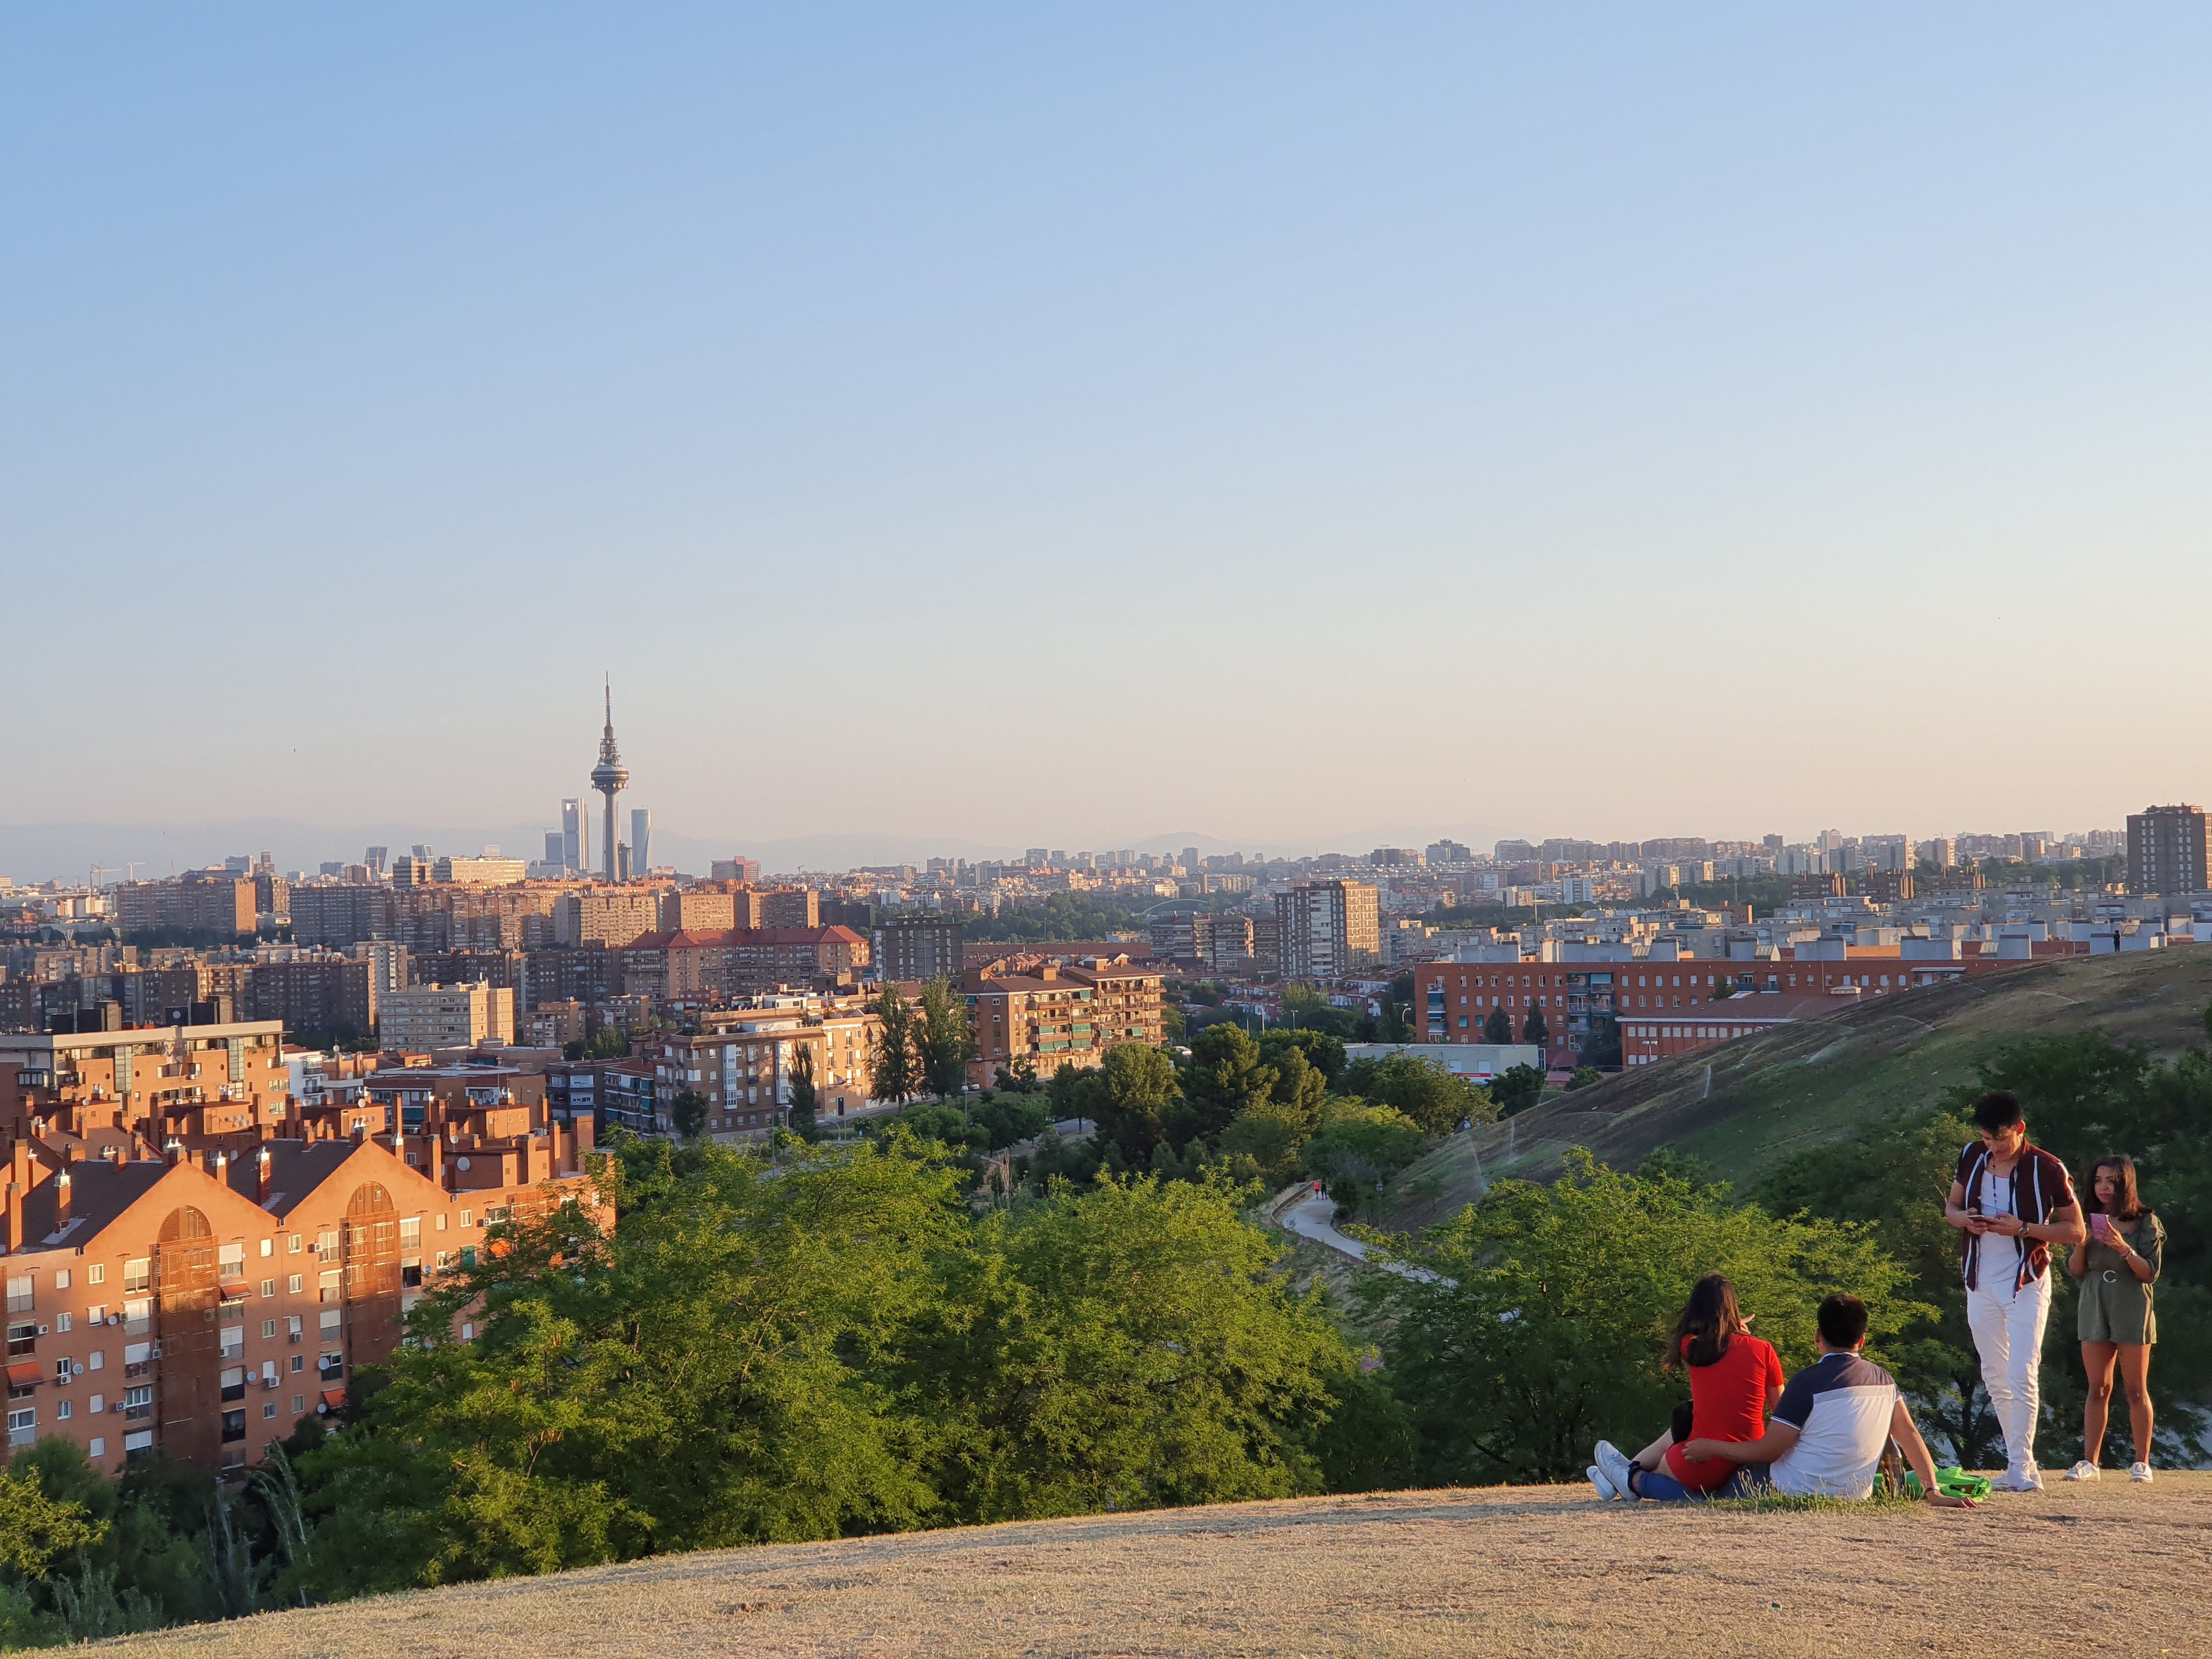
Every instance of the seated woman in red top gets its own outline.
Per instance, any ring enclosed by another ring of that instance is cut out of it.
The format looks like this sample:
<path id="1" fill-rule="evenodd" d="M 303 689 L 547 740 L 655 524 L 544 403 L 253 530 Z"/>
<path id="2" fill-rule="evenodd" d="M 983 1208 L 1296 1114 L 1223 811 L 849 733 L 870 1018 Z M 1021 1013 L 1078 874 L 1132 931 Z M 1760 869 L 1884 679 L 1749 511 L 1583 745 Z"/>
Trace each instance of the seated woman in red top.
<path id="1" fill-rule="evenodd" d="M 1686 1366 L 1692 1395 L 1686 1410 L 1679 1407 L 1671 1429 L 1630 1460 L 1607 1442 L 1600 1442 L 1591 1477 L 1602 1496 L 1638 1497 L 1643 1476 L 1664 1469 L 1683 1493 L 1704 1493 L 1719 1487 L 1736 1474 L 1736 1465 L 1724 1459 L 1689 1460 L 1682 1449 L 1692 1437 L 1744 1443 L 1759 1439 L 1786 1381 L 1778 1355 L 1771 1345 L 1749 1333 L 1749 1319 L 1741 1312 L 1733 1286 L 1724 1276 L 1715 1273 L 1699 1279 L 1674 1327 L 1666 1364 Z"/>

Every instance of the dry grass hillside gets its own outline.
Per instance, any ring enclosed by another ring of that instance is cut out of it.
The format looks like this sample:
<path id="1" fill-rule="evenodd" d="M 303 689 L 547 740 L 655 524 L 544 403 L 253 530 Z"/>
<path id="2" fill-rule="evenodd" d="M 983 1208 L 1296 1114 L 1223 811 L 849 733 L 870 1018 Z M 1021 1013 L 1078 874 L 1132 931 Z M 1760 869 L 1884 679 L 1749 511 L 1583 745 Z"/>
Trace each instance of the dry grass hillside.
<path id="1" fill-rule="evenodd" d="M 1973 1513 L 1883 1505 L 1758 1512 L 1604 1504 L 1571 1487 L 1440 1492 L 1228 1506 L 690 1555 L 540 1578 L 463 1587 L 130 1638 L 116 1648 L 213 1659 L 395 1659 L 767 1654 L 827 1659 L 1058 1655 L 1609 1656 L 1653 1653 L 1680 1644 L 1700 1658 L 1833 1659 L 1833 1656 L 2203 1655 L 2212 1651 L 2212 1475 L 2179 1474 L 2148 1489 L 2114 1480 L 2002 1500 Z"/>
<path id="2" fill-rule="evenodd" d="M 1632 1167 L 1662 1144 L 1703 1160 L 1723 1178 L 1747 1183 L 1798 1149 L 1846 1136 L 1872 1121 L 1929 1106 L 1951 1085 L 1972 1082 L 1977 1061 L 2027 1036 L 2101 1027 L 2118 1038 L 2169 1054 L 2206 1041 L 2202 1015 L 2212 998 L 2212 948 L 2182 949 L 2027 965 L 1948 986 L 1866 1000 L 1840 1000 L 1837 1013 L 1718 1046 L 1701 1054 L 1624 1073 L 1584 1091 L 1557 1095 L 1510 1122 L 1456 1137 L 1404 1174 L 1382 1223 L 1392 1231 L 1418 1227 L 1454 1212 L 1480 1192 L 1480 1176 L 1548 1179 L 1568 1146 L 1586 1146 L 1614 1167 Z"/>

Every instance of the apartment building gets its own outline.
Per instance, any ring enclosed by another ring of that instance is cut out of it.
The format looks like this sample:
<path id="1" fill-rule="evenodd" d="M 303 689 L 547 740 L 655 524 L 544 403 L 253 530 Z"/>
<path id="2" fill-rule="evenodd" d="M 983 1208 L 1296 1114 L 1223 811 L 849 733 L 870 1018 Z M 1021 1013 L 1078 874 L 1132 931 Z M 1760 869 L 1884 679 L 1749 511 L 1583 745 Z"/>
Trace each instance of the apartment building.
<path id="1" fill-rule="evenodd" d="M 424 1051 L 487 1043 L 512 1044 L 514 1039 L 514 994 L 512 989 L 480 981 L 471 984 L 428 984 L 387 994 L 380 1005 L 378 1039 L 386 1048 Z"/>
<path id="2" fill-rule="evenodd" d="M 165 1158 L 74 1159 L 39 1137 L 9 1138 L 0 1267 L 7 1293 L 9 1442 L 17 1446 L 57 1433 L 73 1441 L 106 1474 L 158 1452 L 205 1468 L 240 1468 L 308 1417 L 343 1411 L 356 1369 L 389 1359 L 407 1311 L 442 1273 L 474 1262 L 489 1227 L 577 1202 L 603 1227 L 612 1214 L 582 1168 L 591 1134 L 550 1125 L 512 1145 L 487 1145 L 473 1125 L 437 1121 L 421 1137 L 333 1136 L 321 1124 L 299 1124 L 303 1138 L 265 1140 L 238 1157 L 173 1147 Z"/>
<path id="3" fill-rule="evenodd" d="M 732 929 L 724 933 L 647 934 L 619 951 L 623 994 L 680 1001 L 755 995 L 783 987 L 833 988 L 852 986 L 871 960 L 868 942 L 850 927 Z"/>
<path id="4" fill-rule="evenodd" d="M 723 889 L 671 890 L 659 896 L 655 931 L 662 933 L 694 933 L 726 932 L 740 925 L 737 916 L 737 894 Z"/>
<path id="5" fill-rule="evenodd" d="M 1379 962 L 1381 951 L 1379 894 L 1374 884 L 1346 879 L 1304 884 L 1276 896 L 1280 971 L 1288 977 L 1328 979 L 1370 969 Z"/>
<path id="6" fill-rule="evenodd" d="M 759 893 L 759 920 L 754 926 L 763 928 L 811 929 L 820 927 L 819 896 L 816 890 L 804 888 L 769 889 Z"/>
<path id="7" fill-rule="evenodd" d="M 957 979 L 963 969 L 963 925 L 958 919 L 921 916 L 887 918 L 874 927 L 874 961 L 881 976 L 889 981 L 926 981 L 934 978 Z"/>
<path id="8" fill-rule="evenodd" d="M 378 883 L 335 883 L 295 885 L 289 898 L 292 938 L 298 944 L 345 948 L 372 941 L 388 940 L 394 937 L 392 890 Z"/>
<path id="9" fill-rule="evenodd" d="M 283 1055 L 282 1026 L 273 1020 L 0 1036 L 0 1135 L 44 1135 L 82 1158 L 149 1158 L 174 1140 L 187 1146 L 234 1151 L 273 1133 L 284 1118 L 290 1077 Z"/>
<path id="10" fill-rule="evenodd" d="M 2206 816 L 2203 810 L 2187 804 L 2150 807 L 2126 819 L 2129 890 L 2136 894 L 2183 895 L 2206 890 L 2208 884 Z"/>
<path id="11" fill-rule="evenodd" d="M 289 1030 L 331 1036 L 347 1034 L 362 1038 L 377 1031 L 378 998 L 371 962 L 357 958 L 306 956 L 289 961 L 254 963 L 246 973 L 243 1013 L 249 1021 L 275 1021 Z"/>
<path id="12" fill-rule="evenodd" d="M 661 891 L 647 888 L 603 887 L 571 891 L 560 896 L 554 905 L 555 941 L 562 945 L 624 946 L 659 927 Z"/>
<path id="13" fill-rule="evenodd" d="M 658 1036 L 638 1043 L 625 1070 L 650 1066 L 660 1113 L 665 1117 L 678 1091 L 695 1091 L 708 1102 L 707 1136 L 734 1143 L 764 1138 L 788 1121 L 793 1082 L 802 1063 L 811 1070 L 818 1118 L 842 1117 L 866 1107 L 871 1098 L 872 1057 L 882 1028 L 878 1016 L 850 1000 L 841 1006 L 805 1000 L 789 1006 L 716 1011 L 702 1018 L 703 1030 L 696 1035 Z"/>
<path id="14" fill-rule="evenodd" d="M 1129 1041 L 1157 1047 L 1163 1039 L 1160 969 L 1122 957 L 1090 957 L 1073 962 L 1033 955 L 1006 958 L 969 975 L 961 989 L 969 1006 L 977 1052 L 969 1065 L 969 1081 L 981 1086 L 994 1082 L 1000 1069 L 1049 1078 L 1063 1063 L 1087 1070 L 1101 1064 L 1109 1048 Z"/>
<path id="15" fill-rule="evenodd" d="M 196 872 L 169 881 L 124 882 L 112 889 L 118 929 L 125 938 L 155 930 L 179 930 L 224 940 L 255 935 L 258 909 L 254 880 L 250 877 Z"/>

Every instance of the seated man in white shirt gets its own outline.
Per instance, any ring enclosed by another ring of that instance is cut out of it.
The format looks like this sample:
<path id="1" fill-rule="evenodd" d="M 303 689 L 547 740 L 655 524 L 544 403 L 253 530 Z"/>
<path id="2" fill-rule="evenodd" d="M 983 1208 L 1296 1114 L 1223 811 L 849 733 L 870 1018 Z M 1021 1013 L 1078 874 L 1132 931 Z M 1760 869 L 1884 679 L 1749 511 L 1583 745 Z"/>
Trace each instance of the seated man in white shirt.
<path id="1" fill-rule="evenodd" d="M 1936 1488 L 1934 1461 L 1890 1374 L 1861 1356 L 1869 1322 L 1864 1304 L 1854 1296 L 1832 1295 L 1818 1310 L 1820 1358 L 1788 1380 L 1763 1437 L 1751 1443 L 1693 1439 L 1683 1449 L 1688 1459 L 1723 1458 L 1744 1466 L 1726 1492 L 1756 1484 L 1763 1469 L 1765 1482 L 1781 1495 L 1863 1499 L 1870 1496 L 1879 1462 L 1890 1439 L 1895 1438 L 1919 1480 L 1927 1501 L 1938 1507 L 1973 1507 L 1973 1500 L 1942 1495 Z"/>

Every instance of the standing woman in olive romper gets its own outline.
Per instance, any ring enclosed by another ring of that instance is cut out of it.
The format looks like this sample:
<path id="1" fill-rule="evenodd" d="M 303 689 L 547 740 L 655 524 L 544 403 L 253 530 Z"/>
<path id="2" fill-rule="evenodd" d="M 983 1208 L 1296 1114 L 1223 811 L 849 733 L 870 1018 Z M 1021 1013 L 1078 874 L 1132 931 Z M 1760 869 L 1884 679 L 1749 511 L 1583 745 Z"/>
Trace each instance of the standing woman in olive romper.
<path id="1" fill-rule="evenodd" d="M 2148 1363 L 2156 1339 L 2153 1288 L 2160 1272 L 2164 1234 L 2161 1223 L 2139 1200 L 2135 1161 L 2123 1155 L 2111 1155 L 2094 1166 L 2090 1195 L 2091 1237 L 2071 1252 L 2067 1269 L 2081 1284 L 2076 1318 L 2089 1390 L 2085 1407 L 2084 1456 L 2065 1477 L 2071 1480 L 2096 1480 L 2108 1419 L 2115 1361 L 2127 1396 L 2136 1452 L 2130 1478 L 2139 1482 L 2150 1481 L 2153 1410 L 2147 1387 Z"/>

